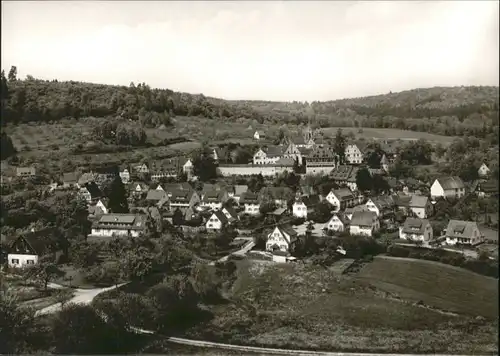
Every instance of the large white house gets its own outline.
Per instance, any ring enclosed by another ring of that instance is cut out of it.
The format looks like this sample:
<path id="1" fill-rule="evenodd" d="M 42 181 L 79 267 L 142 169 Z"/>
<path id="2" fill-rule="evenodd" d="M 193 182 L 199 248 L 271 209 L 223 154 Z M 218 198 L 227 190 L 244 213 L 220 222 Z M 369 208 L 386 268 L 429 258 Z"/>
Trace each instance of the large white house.
<path id="1" fill-rule="evenodd" d="M 222 211 L 218 210 L 214 211 L 210 218 L 207 220 L 206 224 L 206 228 L 208 232 L 213 232 L 220 231 L 224 226 L 228 224 L 228 218 Z"/>
<path id="2" fill-rule="evenodd" d="M 369 211 L 358 211 L 353 213 L 350 223 L 349 231 L 351 235 L 359 235 L 372 236 L 374 232 L 378 231 L 380 228 L 380 224 L 378 219 L 376 213 Z"/>
<path id="3" fill-rule="evenodd" d="M 7 256 L 8 266 L 14 268 L 20 268 L 32 266 L 38 263 L 39 258 L 50 252 L 48 243 L 50 235 L 54 233 L 54 229 L 50 228 L 37 231 L 33 230 L 20 236 L 13 240 L 7 251 L 8 252 Z"/>
<path id="4" fill-rule="evenodd" d="M 334 207 L 333 212 L 337 212 L 343 209 L 354 206 L 356 204 L 356 200 L 351 190 L 346 188 L 342 188 L 344 189 L 331 190 L 326 197 L 326 200 Z"/>
<path id="5" fill-rule="evenodd" d="M 268 146 L 259 149 L 253 156 L 253 161 L 254 165 L 258 165 L 275 164 L 283 157 L 283 146 Z"/>
<path id="6" fill-rule="evenodd" d="M 346 229 L 347 225 L 347 222 L 336 214 L 334 214 L 329 221 L 325 224 L 324 229 L 335 232 L 342 232 Z"/>
<path id="7" fill-rule="evenodd" d="M 463 182 L 460 178 L 456 176 L 446 177 L 436 179 L 432 185 L 430 191 L 431 198 L 435 199 L 439 197 L 449 199 L 459 199 L 465 195 L 465 186 Z"/>
<path id="8" fill-rule="evenodd" d="M 300 200 L 295 201 L 292 207 L 292 212 L 294 217 L 307 219 L 308 214 L 312 213 L 317 205 L 318 205 L 320 201 L 319 196 L 315 195 L 305 196 L 298 199 Z"/>
<path id="9" fill-rule="evenodd" d="M 254 215 L 259 215 L 260 213 L 260 202 L 259 197 L 257 194 L 247 191 L 247 192 L 243 193 L 240 199 L 240 204 L 244 204 L 244 212 L 245 214 Z"/>
<path id="10" fill-rule="evenodd" d="M 103 215 L 93 223 L 91 233 L 90 235 L 94 237 L 131 236 L 136 237 L 145 231 L 146 227 L 145 225 L 146 215 L 136 214 L 114 214 L 109 214 Z"/>
<path id="11" fill-rule="evenodd" d="M 357 144 L 347 144 L 345 150 L 345 158 L 348 164 L 359 164 L 363 163 L 364 158 L 364 154 L 363 153 Z"/>
<path id="12" fill-rule="evenodd" d="M 451 245 L 469 245 L 471 246 L 476 245 L 482 242 L 483 238 L 479 229 L 476 222 L 470 221 L 454 220 L 450 220 L 447 227 L 445 231 L 445 238 L 446 244 Z"/>
<path id="13" fill-rule="evenodd" d="M 407 218 L 404 224 L 399 229 L 399 235 L 400 239 L 408 240 L 413 241 L 421 241 L 427 243 L 433 239 L 433 230 L 431 225 L 429 221 L 425 219 L 413 218 Z"/>
<path id="14" fill-rule="evenodd" d="M 266 247 L 266 251 L 273 251 L 277 250 L 286 252 L 290 252 L 294 248 L 297 237 L 297 232 L 293 228 L 286 226 L 278 226 L 267 236 Z"/>

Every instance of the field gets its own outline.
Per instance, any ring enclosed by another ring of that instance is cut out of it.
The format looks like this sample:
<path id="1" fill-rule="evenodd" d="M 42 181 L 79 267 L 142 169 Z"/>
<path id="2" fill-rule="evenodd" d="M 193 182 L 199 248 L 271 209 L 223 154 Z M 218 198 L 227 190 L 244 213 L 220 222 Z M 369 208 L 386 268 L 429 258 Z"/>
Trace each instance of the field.
<path id="1" fill-rule="evenodd" d="M 409 140 L 417 140 L 422 138 L 432 142 L 439 142 L 444 145 L 449 144 L 455 139 L 455 137 L 438 135 L 430 133 L 386 128 L 362 128 L 362 133 L 359 132 L 359 128 L 349 127 L 343 127 L 342 130 L 346 135 L 351 132 L 358 138 L 362 137 L 366 139 L 370 138 L 379 139 L 389 139 L 396 140 L 394 139 Z M 334 136 L 339 128 L 334 127 L 321 129 L 328 136 Z"/>
<path id="2" fill-rule="evenodd" d="M 233 304 L 210 306 L 214 319 L 189 331 L 187 337 L 214 341 L 270 347 L 313 349 L 333 351 L 368 352 L 445 353 L 469 353 L 496 354 L 496 324 L 485 321 L 479 321 L 467 316 L 448 314 L 389 297 L 387 293 L 367 283 L 366 271 L 364 277 L 341 277 L 325 269 L 298 264 L 278 265 L 259 265 L 258 269 L 251 266 L 247 260 L 239 264 L 239 275 L 231 291 Z M 453 275 L 460 280 L 448 285 L 447 289 L 462 282 L 462 288 L 456 293 L 446 292 L 454 296 L 464 292 L 464 277 L 469 273 Z M 491 303 L 492 292 L 490 287 L 482 299 L 482 303 Z M 473 280 L 467 293 L 477 292 L 478 282 Z M 427 285 L 431 285 L 435 282 L 428 278 Z M 415 274 L 425 271 L 421 268 L 416 270 Z M 430 295 L 438 291 L 435 286 Z M 487 306 L 477 307 L 485 311 Z"/>
<path id="3" fill-rule="evenodd" d="M 444 310 L 474 316 L 478 315 L 493 319 L 498 317 L 498 281 L 493 278 L 487 277 L 465 270 L 431 261 L 391 259 L 383 257 L 379 257 L 363 268 L 358 277 L 365 280 L 370 284 L 382 290 L 396 294 L 403 299 L 415 301 L 421 300 L 425 304 Z"/>

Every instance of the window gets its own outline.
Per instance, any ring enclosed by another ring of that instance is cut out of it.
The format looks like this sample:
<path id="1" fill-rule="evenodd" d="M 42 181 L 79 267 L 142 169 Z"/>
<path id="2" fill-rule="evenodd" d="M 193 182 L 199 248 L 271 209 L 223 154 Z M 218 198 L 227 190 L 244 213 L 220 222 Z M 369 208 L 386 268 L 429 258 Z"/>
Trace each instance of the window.
<path id="1" fill-rule="evenodd" d="M 19 259 L 11 259 L 11 264 L 16 265 L 20 264 L 19 263 Z"/>
<path id="2" fill-rule="evenodd" d="M 28 260 L 25 262 L 29 265 L 34 265 L 34 260 Z"/>

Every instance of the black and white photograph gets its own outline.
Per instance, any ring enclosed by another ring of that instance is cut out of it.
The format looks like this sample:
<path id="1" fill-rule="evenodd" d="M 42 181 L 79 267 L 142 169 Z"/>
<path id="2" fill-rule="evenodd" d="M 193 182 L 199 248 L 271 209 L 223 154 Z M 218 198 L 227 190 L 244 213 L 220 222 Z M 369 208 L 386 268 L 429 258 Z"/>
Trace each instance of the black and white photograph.
<path id="1" fill-rule="evenodd" d="M 207 356 L 262 355 L 333 356 L 418 355 L 498 355 L 499 351 L 499 112 L 500 2 L 495 0 L 403 1 L 9 1 L 1 1 L 0 353 L 7 355 L 198 355 Z"/>

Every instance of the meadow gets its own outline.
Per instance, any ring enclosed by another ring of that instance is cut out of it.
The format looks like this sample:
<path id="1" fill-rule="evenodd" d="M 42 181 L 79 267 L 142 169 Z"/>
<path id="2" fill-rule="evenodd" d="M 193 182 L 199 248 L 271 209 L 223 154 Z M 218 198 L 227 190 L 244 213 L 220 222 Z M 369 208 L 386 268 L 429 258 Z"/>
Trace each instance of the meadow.
<path id="1" fill-rule="evenodd" d="M 388 128 L 362 128 L 361 133 L 359 128 L 351 127 L 342 127 L 343 134 L 348 134 L 351 132 L 358 138 L 382 140 L 395 140 L 399 139 L 405 141 L 423 139 L 427 140 L 433 143 L 439 142 L 444 145 L 451 143 L 456 137 L 450 136 L 444 136 L 430 133 L 396 129 Z M 333 137 L 339 128 L 333 127 L 321 129 L 325 136 Z"/>
<path id="2" fill-rule="evenodd" d="M 498 317 L 498 281 L 494 278 L 483 276 L 467 270 L 431 261 L 406 259 L 395 259 L 381 256 L 374 259 L 372 263 L 366 265 L 359 273 L 358 278 L 381 290 L 398 295 L 402 299 L 416 302 L 420 300 L 425 304 L 439 309 L 457 313 L 494 319 Z"/>
<path id="3" fill-rule="evenodd" d="M 199 339 L 255 346 L 333 351 L 357 352 L 446 353 L 469 353 L 492 354 L 497 352 L 496 323 L 485 320 L 478 320 L 468 315 L 455 315 L 432 309 L 405 299 L 409 292 L 398 299 L 377 286 L 372 286 L 371 281 L 386 281 L 385 273 L 390 275 L 396 266 L 390 266 L 391 270 L 377 270 L 379 275 L 370 275 L 371 280 L 367 281 L 370 269 L 375 270 L 380 262 L 376 261 L 373 267 L 368 264 L 364 275 L 340 276 L 320 267 L 305 266 L 301 264 L 275 265 L 260 265 L 256 268 L 248 261 L 239 262 L 238 277 L 230 292 L 232 303 L 228 305 L 216 305 L 210 307 L 213 314 L 213 319 L 190 330 L 186 336 Z M 426 285 L 413 283 L 419 299 L 429 289 L 429 296 L 425 301 L 430 304 L 434 302 L 436 307 L 443 307 L 435 297 L 439 290 L 455 299 L 464 290 L 469 272 L 450 274 L 448 278 L 453 281 L 443 288 L 438 284 L 431 290 L 429 286 L 436 282 L 429 278 Z M 494 294 L 490 287 L 480 293 L 485 295 L 478 303 L 485 302 L 487 306 L 477 307 L 486 315 Z M 419 266 L 412 273 L 423 281 L 427 275 L 426 269 Z M 488 284 L 488 282 L 472 282 L 466 293 L 478 293 L 478 283 Z M 463 286 L 455 293 L 445 291 L 455 285 Z M 459 311 L 470 313 L 470 306 Z"/>

